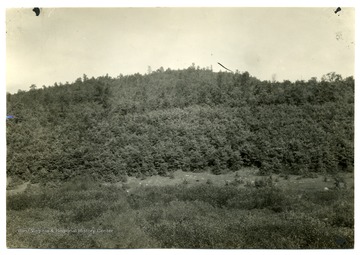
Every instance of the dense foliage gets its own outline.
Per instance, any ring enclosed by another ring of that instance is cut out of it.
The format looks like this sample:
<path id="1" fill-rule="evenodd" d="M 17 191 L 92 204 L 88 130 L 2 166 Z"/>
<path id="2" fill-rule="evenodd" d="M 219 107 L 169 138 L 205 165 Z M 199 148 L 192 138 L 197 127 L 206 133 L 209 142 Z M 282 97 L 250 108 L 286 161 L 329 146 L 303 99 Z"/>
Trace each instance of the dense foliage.
<path id="1" fill-rule="evenodd" d="M 277 173 L 306 174 L 310 172 L 335 173 L 342 171 L 353 171 L 354 151 L 354 81 L 352 77 L 344 79 L 333 73 L 326 74 L 321 80 L 272 82 L 259 80 L 246 73 L 226 73 L 197 68 L 193 65 L 186 70 L 159 70 L 145 75 L 137 74 L 112 78 L 107 75 L 96 78 L 89 78 L 85 75 L 71 84 L 56 84 L 38 89 L 33 84 L 28 92 L 20 91 L 15 94 L 7 94 L 7 112 L 16 118 L 7 120 L 7 175 L 34 182 L 65 180 L 78 175 L 89 175 L 98 180 L 111 181 L 123 180 L 127 176 L 166 175 L 179 169 L 186 171 L 211 171 L 216 174 L 236 170 L 243 166 L 257 167 L 262 174 Z"/>
<path id="2" fill-rule="evenodd" d="M 7 201 L 7 247 L 12 248 L 239 248 L 287 249 L 354 248 L 354 193 L 347 190 L 333 190 L 325 191 L 309 189 L 305 190 L 282 190 L 272 185 L 258 187 L 238 188 L 234 186 L 216 186 L 209 184 L 190 186 L 184 184 L 162 187 L 140 187 L 130 194 L 114 186 L 103 186 L 88 180 L 80 181 L 73 180 L 55 188 L 43 187 L 40 192 L 30 189 L 23 193 L 11 196 Z"/>

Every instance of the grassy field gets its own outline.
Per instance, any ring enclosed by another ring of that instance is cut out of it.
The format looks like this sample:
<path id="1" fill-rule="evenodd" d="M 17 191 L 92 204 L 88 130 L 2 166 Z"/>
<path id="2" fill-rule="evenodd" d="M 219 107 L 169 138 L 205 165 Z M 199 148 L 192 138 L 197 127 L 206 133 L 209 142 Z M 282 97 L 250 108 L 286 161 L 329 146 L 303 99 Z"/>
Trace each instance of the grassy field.
<path id="1" fill-rule="evenodd" d="M 198 173 L 190 172 L 177 171 L 167 177 L 161 176 L 153 176 L 140 179 L 142 178 L 129 177 L 126 183 L 120 182 L 113 184 L 107 183 L 103 185 L 114 185 L 118 187 L 124 187 L 129 193 L 140 187 L 155 186 L 160 187 L 174 185 L 185 184 L 190 187 L 200 184 L 210 184 L 221 187 L 221 186 L 234 185 L 240 188 L 242 187 L 255 186 L 255 182 L 266 178 L 257 174 L 257 170 L 253 168 L 245 168 L 235 172 L 231 172 L 226 174 L 216 175 L 206 172 L 202 172 Z M 335 182 L 334 177 L 315 174 L 311 176 L 287 175 L 272 174 L 271 179 L 275 187 L 287 190 L 311 190 L 320 191 L 327 188 L 330 189 L 335 188 Z M 352 188 L 354 185 L 354 181 L 353 174 L 349 173 L 345 174 L 341 174 L 341 178 L 348 188 Z"/>
<path id="2" fill-rule="evenodd" d="M 166 177 L 160 176 L 153 176 L 141 179 L 129 177 L 126 183 L 96 183 L 86 178 L 77 179 L 64 183 L 50 183 L 46 185 L 25 183 L 17 186 L 9 184 L 7 199 L 7 247 L 12 248 L 222 248 L 288 248 L 354 248 L 354 186 L 352 173 L 339 176 L 304 176 L 284 175 L 258 176 L 255 169 L 248 168 L 226 174 L 194 173 L 178 171 Z"/>

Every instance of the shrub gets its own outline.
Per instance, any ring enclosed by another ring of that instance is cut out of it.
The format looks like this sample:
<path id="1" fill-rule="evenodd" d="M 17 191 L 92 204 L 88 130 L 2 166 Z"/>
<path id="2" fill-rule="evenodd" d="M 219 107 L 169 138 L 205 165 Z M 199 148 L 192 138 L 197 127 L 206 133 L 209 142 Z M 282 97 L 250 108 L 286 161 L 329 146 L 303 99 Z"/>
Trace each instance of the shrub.
<path id="1" fill-rule="evenodd" d="M 130 189 L 130 185 L 126 183 L 123 183 L 122 186 L 121 186 L 124 191 L 126 191 Z"/>
<path id="2" fill-rule="evenodd" d="M 318 178 L 318 174 L 314 172 L 306 172 L 301 176 L 304 178 Z"/>
<path id="3" fill-rule="evenodd" d="M 220 186 L 201 184 L 195 186 L 185 189 L 181 192 L 177 193 L 176 198 L 183 201 L 194 201 L 196 200 L 205 202 L 215 207 L 222 207 L 226 205 L 228 199 L 235 195 L 239 190 L 232 186 L 224 186 L 222 187 Z"/>
<path id="4" fill-rule="evenodd" d="M 330 219 L 329 219 L 331 223 L 332 224 L 337 227 L 342 227 L 353 228 L 354 226 L 354 207 L 353 203 L 350 202 L 345 200 L 335 204 L 332 207 L 334 213 Z"/>
<path id="5" fill-rule="evenodd" d="M 256 188 L 268 187 L 272 187 L 273 185 L 272 176 L 270 176 L 266 178 L 256 179 L 254 184 Z"/>
<path id="6" fill-rule="evenodd" d="M 344 178 L 337 175 L 338 176 L 334 176 L 334 184 L 336 189 L 346 189 L 347 185 L 345 180 Z"/>
<path id="7" fill-rule="evenodd" d="M 326 206 L 330 206 L 335 203 L 344 198 L 345 197 L 344 193 L 338 190 L 333 190 L 329 189 L 331 190 L 312 191 L 304 192 L 304 199 L 313 203 Z"/>
<path id="8" fill-rule="evenodd" d="M 170 179 L 174 179 L 175 177 L 174 173 L 172 172 L 171 171 L 168 175 L 168 176 Z"/>
<path id="9" fill-rule="evenodd" d="M 128 176 L 124 174 L 120 175 L 119 174 L 118 179 L 119 181 L 125 183 L 128 181 Z"/>
<path id="10" fill-rule="evenodd" d="M 109 206 L 110 208 L 110 203 L 105 202 L 96 200 L 92 200 L 88 201 L 75 201 L 77 202 L 67 204 L 66 209 L 67 210 L 71 210 L 75 213 L 74 214 L 73 222 L 79 223 L 77 222 L 83 222 L 91 220 L 98 217 L 103 213 L 108 210 Z"/>
<path id="11" fill-rule="evenodd" d="M 87 175 L 83 176 L 76 176 L 67 181 L 61 186 L 61 190 L 65 192 L 70 191 L 68 190 L 75 191 L 88 190 L 96 188 L 98 185 L 98 183 L 94 181 L 94 180 L 91 176 Z"/>
<path id="12" fill-rule="evenodd" d="M 274 217 L 270 221 L 259 220 L 254 224 L 248 226 L 244 232 L 244 238 L 245 248 L 279 249 L 316 249 L 325 248 L 329 249 L 334 248 L 352 248 L 354 244 L 352 232 L 343 233 L 336 231 L 319 220 L 300 213 L 295 213 L 298 215 L 291 214 L 287 214 L 287 219 L 280 220 Z"/>
<path id="13" fill-rule="evenodd" d="M 234 208 L 246 210 L 259 209 L 269 209 L 275 212 L 280 212 L 285 211 L 291 208 L 291 203 L 292 201 L 285 193 L 278 189 L 273 187 L 260 187 L 257 189 L 248 189 L 242 190 L 233 197 L 228 200 L 226 206 L 230 208 Z"/>
<path id="14" fill-rule="evenodd" d="M 245 183 L 245 181 L 244 180 L 240 178 L 237 178 L 235 179 L 228 184 L 235 186 L 238 186 Z"/>
<path id="15" fill-rule="evenodd" d="M 26 194 L 15 194 L 17 195 L 8 196 L 6 201 L 7 203 L 7 209 L 10 210 L 17 210 L 15 211 L 24 210 L 30 208 L 34 206 L 34 202 L 33 197 Z"/>
<path id="16" fill-rule="evenodd" d="M 254 187 L 254 182 L 253 182 L 249 180 L 247 180 L 244 186 L 247 187 Z"/>

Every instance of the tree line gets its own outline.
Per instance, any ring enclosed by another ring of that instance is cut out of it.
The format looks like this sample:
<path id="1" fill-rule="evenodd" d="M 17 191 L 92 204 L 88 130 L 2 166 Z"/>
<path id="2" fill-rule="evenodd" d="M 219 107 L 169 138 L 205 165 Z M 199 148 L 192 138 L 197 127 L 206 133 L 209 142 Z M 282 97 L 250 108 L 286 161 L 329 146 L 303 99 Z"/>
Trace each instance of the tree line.
<path id="1" fill-rule="evenodd" d="M 334 174 L 340 171 L 354 171 L 354 77 L 343 78 L 335 73 L 328 73 L 319 80 L 315 78 L 305 81 L 262 81 L 246 72 L 241 73 L 215 72 L 207 68 L 193 66 L 182 70 L 161 69 L 146 74 L 120 75 L 114 78 L 107 75 L 96 78 L 89 78 L 85 75 L 74 82 L 39 88 L 32 86 L 29 91 L 19 91 L 14 94 L 7 94 L 7 113 L 16 117 L 7 121 L 7 175 L 34 182 L 68 179 L 80 175 L 87 175 L 97 180 L 110 181 L 125 180 L 127 176 L 167 175 L 175 170 L 192 171 L 209 171 L 219 174 L 249 166 L 259 169 L 261 174 L 278 173 L 299 174 L 303 175 L 311 172 Z"/>

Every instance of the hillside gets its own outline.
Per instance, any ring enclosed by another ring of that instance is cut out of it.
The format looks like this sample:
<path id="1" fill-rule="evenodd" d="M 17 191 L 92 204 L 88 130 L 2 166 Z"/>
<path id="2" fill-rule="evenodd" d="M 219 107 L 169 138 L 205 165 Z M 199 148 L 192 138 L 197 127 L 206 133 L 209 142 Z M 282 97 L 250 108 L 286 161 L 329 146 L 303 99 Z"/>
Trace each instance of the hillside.
<path id="1" fill-rule="evenodd" d="M 66 180 L 76 176 L 89 176 L 93 179 L 109 182 L 125 180 L 129 176 L 142 177 L 156 175 L 167 176 L 178 170 L 196 172 L 209 172 L 220 174 L 238 170 L 243 167 L 252 167 L 265 175 L 273 173 L 308 175 L 313 172 L 330 175 L 340 172 L 352 172 L 354 164 L 354 81 L 351 76 L 345 79 L 334 73 L 325 74 L 321 80 L 272 82 L 259 80 L 248 73 L 226 73 L 197 68 L 193 66 L 183 70 L 160 69 L 148 74 L 120 75 L 114 79 L 108 75 L 91 79 L 84 75 L 73 83 L 61 84 L 40 88 L 32 86 L 28 92 L 20 91 L 15 94 L 7 94 L 7 113 L 16 117 L 7 121 L 7 175 L 13 178 L 34 183 Z"/>

